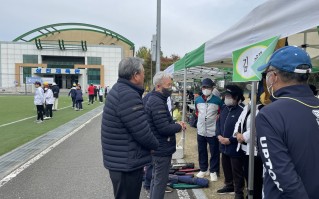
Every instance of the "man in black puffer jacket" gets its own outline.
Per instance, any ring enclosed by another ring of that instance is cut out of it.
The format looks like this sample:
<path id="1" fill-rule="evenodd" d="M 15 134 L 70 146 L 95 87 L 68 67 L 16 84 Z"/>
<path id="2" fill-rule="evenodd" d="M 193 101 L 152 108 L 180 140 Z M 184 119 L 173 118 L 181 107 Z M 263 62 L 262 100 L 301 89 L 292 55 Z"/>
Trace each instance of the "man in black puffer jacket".
<path id="1" fill-rule="evenodd" d="M 148 117 L 148 121 L 153 132 L 159 142 L 159 148 L 153 152 L 153 170 L 151 186 L 150 191 L 150 199 L 163 199 L 164 197 L 166 185 L 168 180 L 170 163 L 171 163 L 172 155 L 176 150 L 176 139 L 175 134 L 186 128 L 186 126 L 184 122 L 175 123 L 172 118 L 167 105 L 167 98 L 171 95 L 172 91 L 172 79 L 171 75 L 164 72 L 157 72 L 153 78 L 153 83 L 155 87 L 155 91 L 152 91 L 146 103 L 145 109 L 147 113 Z"/>
<path id="2" fill-rule="evenodd" d="M 151 151 L 157 149 L 159 144 L 152 132 L 148 123 L 141 97 L 143 93 L 144 74 L 144 70 L 141 59 L 137 58 L 124 58 L 119 65 L 119 78 L 117 82 L 113 87 L 108 95 L 108 99 L 105 104 L 102 121 L 101 132 L 101 137 L 104 165 L 109 171 L 111 180 L 113 185 L 114 197 L 122 199 L 138 199 L 140 194 L 143 174 L 143 167 L 151 162 Z"/>

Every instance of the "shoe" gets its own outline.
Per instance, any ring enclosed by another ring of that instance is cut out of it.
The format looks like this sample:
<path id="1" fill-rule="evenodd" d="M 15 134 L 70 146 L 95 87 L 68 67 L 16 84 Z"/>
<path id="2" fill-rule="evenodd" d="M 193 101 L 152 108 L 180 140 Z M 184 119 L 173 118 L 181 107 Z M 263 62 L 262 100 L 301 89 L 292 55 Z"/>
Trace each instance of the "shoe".
<path id="1" fill-rule="evenodd" d="M 45 117 L 42 119 L 47 120 L 51 118 L 52 117 Z"/>
<path id="2" fill-rule="evenodd" d="M 209 171 L 201 171 L 195 176 L 199 178 L 204 178 L 205 176 L 209 176 Z"/>
<path id="3" fill-rule="evenodd" d="M 39 120 L 35 123 L 42 123 L 43 121 L 44 120 Z"/>
<path id="4" fill-rule="evenodd" d="M 165 193 L 169 193 L 173 192 L 174 189 L 170 188 L 172 187 L 166 186 L 165 191 Z"/>
<path id="5" fill-rule="evenodd" d="M 212 172 L 214 173 L 210 173 L 210 181 L 214 182 L 218 180 L 218 178 L 216 172 Z"/>
<path id="6" fill-rule="evenodd" d="M 79 111 L 79 109 L 74 109 L 77 111 Z"/>
<path id="7" fill-rule="evenodd" d="M 218 194 L 234 194 L 234 187 L 226 186 L 224 186 L 224 187 L 218 190 L 217 191 Z"/>

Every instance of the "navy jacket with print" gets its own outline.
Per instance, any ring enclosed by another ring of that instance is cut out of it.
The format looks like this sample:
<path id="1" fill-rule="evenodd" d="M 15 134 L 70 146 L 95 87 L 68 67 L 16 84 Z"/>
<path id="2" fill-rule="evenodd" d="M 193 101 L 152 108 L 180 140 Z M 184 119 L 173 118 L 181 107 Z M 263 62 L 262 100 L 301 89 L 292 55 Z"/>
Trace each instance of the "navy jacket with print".
<path id="1" fill-rule="evenodd" d="M 308 85 L 296 85 L 282 88 L 274 93 L 275 97 L 280 97 L 277 100 L 261 109 L 256 119 L 256 128 L 259 152 L 262 158 L 266 171 L 264 179 L 264 193 L 266 199 L 283 198 L 317 199 L 319 188 L 319 154 L 319 99 L 314 96 Z M 310 107 L 305 104 L 307 104 L 315 107 Z"/>

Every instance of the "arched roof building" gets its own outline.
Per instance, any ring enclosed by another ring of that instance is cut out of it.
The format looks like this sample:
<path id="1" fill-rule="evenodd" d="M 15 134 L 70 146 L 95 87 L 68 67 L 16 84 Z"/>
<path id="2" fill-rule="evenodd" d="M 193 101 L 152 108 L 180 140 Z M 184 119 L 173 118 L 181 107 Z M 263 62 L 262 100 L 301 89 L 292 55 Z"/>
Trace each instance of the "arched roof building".
<path id="1" fill-rule="evenodd" d="M 134 56 L 135 47 L 134 43 L 122 35 L 108 29 L 95 25 L 80 23 L 58 23 L 40 27 L 27 32 L 17 37 L 11 42 L 0 42 L 0 88 L 20 87 L 21 89 L 28 87 L 24 84 L 31 85 L 37 79 L 45 79 L 45 81 L 56 82 L 62 88 L 70 88 L 74 82 L 81 84 L 83 89 L 86 89 L 86 85 L 91 83 L 102 86 L 111 86 L 116 82 L 118 75 L 118 64 L 123 57 Z"/>

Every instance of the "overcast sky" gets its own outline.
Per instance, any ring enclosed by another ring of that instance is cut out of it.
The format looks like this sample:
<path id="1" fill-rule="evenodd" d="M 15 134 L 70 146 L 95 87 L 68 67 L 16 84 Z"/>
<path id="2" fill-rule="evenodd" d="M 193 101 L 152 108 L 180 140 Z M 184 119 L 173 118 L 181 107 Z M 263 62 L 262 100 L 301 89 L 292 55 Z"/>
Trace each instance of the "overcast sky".
<path id="1" fill-rule="evenodd" d="M 151 44 L 152 35 L 156 33 L 156 12 L 157 0 L 55 0 L 6 0 L 1 3 L 0 12 L 0 41 L 11 41 L 22 34 L 39 27 L 55 23 L 65 23 L 69 22 L 86 23 L 101 26 L 120 34 L 133 42 L 137 49 L 142 46 L 150 48 Z M 198 47 L 206 41 L 221 33 L 230 27 L 257 6 L 267 0 L 162 0 L 161 43 L 161 48 L 165 56 L 169 56 L 175 54 L 182 56 L 186 53 Z"/>

